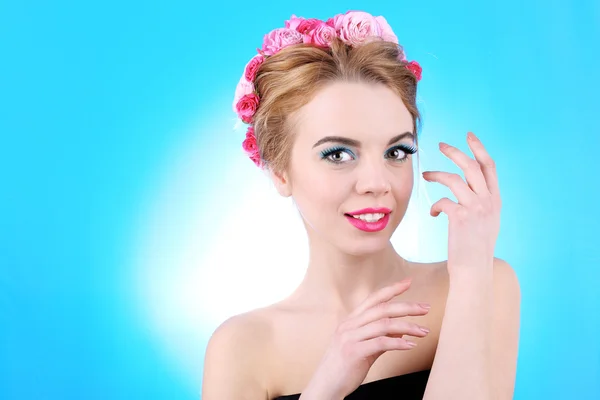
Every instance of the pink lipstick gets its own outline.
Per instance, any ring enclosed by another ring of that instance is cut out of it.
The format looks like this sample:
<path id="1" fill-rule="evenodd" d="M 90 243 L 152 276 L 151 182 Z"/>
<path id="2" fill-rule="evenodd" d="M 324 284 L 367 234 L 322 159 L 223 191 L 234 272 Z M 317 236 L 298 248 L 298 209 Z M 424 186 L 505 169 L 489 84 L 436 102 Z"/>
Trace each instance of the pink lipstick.
<path id="1" fill-rule="evenodd" d="M 391 210 L 387 208 L 366 208 L 345 214 L 345 216 L 350 223 L 357 228 L 363 231 L 368 232 L 375 232 L 383 230 L 387 225 L 389 221 L 389 217 Z M 384 214 L 384 216 L 377 221 L 369 222 L 363 219 L 354 216 L 362 215 L 360 214 Z"/>

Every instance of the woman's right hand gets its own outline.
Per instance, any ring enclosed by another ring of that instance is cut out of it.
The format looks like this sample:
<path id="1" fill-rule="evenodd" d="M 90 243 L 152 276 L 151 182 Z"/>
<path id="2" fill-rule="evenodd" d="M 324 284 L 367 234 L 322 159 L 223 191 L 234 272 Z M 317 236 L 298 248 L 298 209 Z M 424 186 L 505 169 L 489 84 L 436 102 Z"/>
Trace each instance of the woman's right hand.
<path id="1" fill-rule="evenodd" d="M 322 398 L 337 398 L 342 399 L 360 386 L 374 362 L 386 351 L 397 350 L 409 350 L 413 348 L 414 343 L 402 338 L 403 335 L 424 337 L 428 334 L 419 325 L 405 320 L 404 316 L 422 316 L 430 311 L 416 302 L 390 302 L 393 298 L 406 291 L 410 286 L 412 280 L 408 279 L 380 289 L 369 296 L 338 325 L 331 342 L 308 385 L 302 393 L 301 399 Z"/>

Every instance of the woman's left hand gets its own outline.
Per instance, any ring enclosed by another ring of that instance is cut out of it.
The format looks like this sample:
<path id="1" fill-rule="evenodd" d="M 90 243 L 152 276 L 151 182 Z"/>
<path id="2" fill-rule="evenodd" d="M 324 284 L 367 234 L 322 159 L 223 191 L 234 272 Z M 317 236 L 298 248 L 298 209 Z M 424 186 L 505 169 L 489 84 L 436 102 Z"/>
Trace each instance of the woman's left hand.
<path id="1" fill-rule="evenodd" d="M 495 164 L 479 139 L 469 132 L 467 139 L 468 144 L 475 157 L 471 158 L 457 148 L 440 142 L 440 150 L 458 166 L 464 171 L 466 182 L 458 174 L 439 171 L 427 171 L 423 173 L 424 179 L 431 182 L 438 182 L 450 188 L 458 201 L 457 203 L 445 197 L 433 204 L 429 214 L 436 217 L 442 212 L 447 213 L 449 220 L 448 257 L 448 270 L 450 274 L 457 273 L 475 268 L 489 268 L 490 274 L 493 263 L 494 250 L 500 226 L 500 219 L 501 201 Z"/>

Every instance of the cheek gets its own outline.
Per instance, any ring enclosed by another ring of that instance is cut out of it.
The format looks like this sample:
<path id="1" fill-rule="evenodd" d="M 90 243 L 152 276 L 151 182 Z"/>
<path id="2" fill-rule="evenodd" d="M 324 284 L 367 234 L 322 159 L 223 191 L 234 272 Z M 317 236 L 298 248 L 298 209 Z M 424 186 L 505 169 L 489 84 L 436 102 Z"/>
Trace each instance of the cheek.
<path id="1" fill-rule="evenodd" d="M 409 200 L 412 194 L 414 183 L 414 179 L 412 169 L 407 169 L 401 173 L 397 180 L 397 184 L 392 185 L 392 190 L 395 198 L 398 201 L 404 202 Z"/>
<path id="2" fill-rule="evenodd" d="M 317 166 L 304 165 L 301 173 L 296 173 L 294 179 L 292 187 L 292 195 L 297 206 L 304 217 L 312 224 L 317 224 L 326 223 L 335 216 L 349 196 L 347 179 L 339 174 L 333 173 Z"/>
<path id="3" fill-rule="evenodd" d="M 322 171 L 307 171 L 301 176 L 301 180 L 297 182 L 299 184 L 294 186 L 295 195 L 313 203 L 316 207 L 336 205 L 340 205 L 346 195 L 346 192 L 343 180 L 333 174 L 325 173 Z"/>

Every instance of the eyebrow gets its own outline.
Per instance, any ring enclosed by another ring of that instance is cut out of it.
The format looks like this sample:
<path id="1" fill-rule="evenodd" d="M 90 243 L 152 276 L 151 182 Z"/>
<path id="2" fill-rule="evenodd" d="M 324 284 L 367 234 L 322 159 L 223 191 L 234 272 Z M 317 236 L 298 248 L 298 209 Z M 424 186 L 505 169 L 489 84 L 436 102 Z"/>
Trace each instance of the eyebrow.
<path id="1" fill-rule="evenodd" d="M 339 136 L 326 136 L 316 142 L 313 146 L 314 148 L 320 145 L 328 142 L 332 142 L 339 143 L 354 147 L 360 147 L 361 145 L 360 141 L 359 141 L 345 137 Z M 395 136 L 388 142 L 388 146 L 401 140 L 405 138 L 412 138 L 414 142 L 414 136 L 412 132 L 405 132 L 396 136 Z"/>

